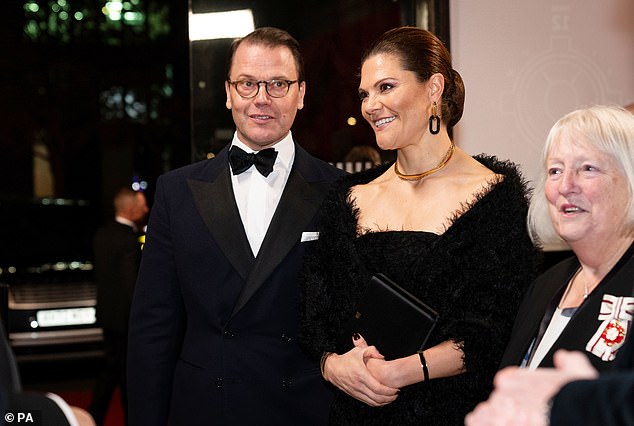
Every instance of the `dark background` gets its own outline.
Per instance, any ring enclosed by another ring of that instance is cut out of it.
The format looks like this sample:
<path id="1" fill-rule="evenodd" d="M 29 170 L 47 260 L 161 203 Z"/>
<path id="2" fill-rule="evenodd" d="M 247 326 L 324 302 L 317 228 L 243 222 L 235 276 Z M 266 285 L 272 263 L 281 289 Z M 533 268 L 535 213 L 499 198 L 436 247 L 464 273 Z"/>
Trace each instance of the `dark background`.
<path id="1" fill-rule="evenodd" d="M 357 92 L 360 58 L 365 48 L 379 35 L 388 29 L 401 25 L 417 25 L 429 28 L 438 23 L 436 32 L 448 43 L 448 3 L 443 1 L 442 10 L 432 2 L 424 1 L 362 0 L 326 1 L 309 0 L 301 2 L 301 7 L 291 2 L 279 0 L 270 2 L 246 1 L 221 2 L 209 0 L 192 0 L 192 12 L 197 13 L 251 8 L 254 12 L 256 26 L 275 26 L 286 29 L 299 40 L 305 57 L 306 67 L 307 91 L 304 108 L 298 115 L 292 130 L 298 141 L 305 149 L 324 160 L 333 162 L 342 161 L 346 153 L 355 145 L 370 145 L 376 147 L 373 133 L 361 116 Z M 191 46 L 192 96 L 192 154 L 195 159 L 205 158 L 206 152 L 216 152 L 231 140 L 233 126 L 229 112 L 225 108 L 225 59 L 231 40 L 194 41 Z M 417 8 L 425 7 L 434 19 L 417 18 Z M 358 122 L 353 126 L 346 124 L 351 116 Z"/>
<path id="2" fill-rule="evenodd" d="M 226 109 L 223 83 L 226 52 L 231 40 L 189 42 L 187 25 L 189 9 L 196 13 L 248 8 L 253 10 L 256 26 L 276 26 L 287 30 L 299 40 L 305 55 L 308 87 L 305 108 L 298 114 L 293 132 L 300 144 L 316 156 L 332 162 L 341 161 L 352 145 L 374 144 L 374 136 L 360 115 L 357 91 L 359 59 L 363 50 L 374 38 L 387 29 L 403 24 L 429 27 L 448 43 L 448 4 L 440 0 L 349 0 L 327 1 L 307 0 L 300 2 L 281 0 L 258 1 L 172 0 L 121 0 L 128 10 L 145 16 L 142 23 L 134 25 L 108 20 L 102 10 L 107 0 L 9 0 L 2 3 L 4 8 L 0 24 L 4 60 L 0 70 L 0 174 L 0 200 L 29 200 L 33 199 L 33 146 L 38 144 L 46 146 L 54 180 L 54 198 L 87 200 L 101 218 L 109 216 L 112 193 L 118 186 L 137 181 L 147 181 L 146 195 L 151 206 L 155 180 L 159 174 L 201 159 L 223 147 L 233 130 L 230 112 Z M 430 18 L 417 18 L 417 8 L 426 7 Z M 356 127 L 345 124 L 349 116 L 357 119 Z M 74 18 L 78 11 L 83 17 L 80 21 Z"/>

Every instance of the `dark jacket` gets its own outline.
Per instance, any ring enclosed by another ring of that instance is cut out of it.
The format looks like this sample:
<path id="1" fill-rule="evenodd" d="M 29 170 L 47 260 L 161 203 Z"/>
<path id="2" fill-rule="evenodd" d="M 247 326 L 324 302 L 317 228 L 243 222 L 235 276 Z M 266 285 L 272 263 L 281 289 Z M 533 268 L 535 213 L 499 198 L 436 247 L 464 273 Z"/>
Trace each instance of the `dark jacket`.
<path id="1" fill-rule="evenodd" d="M 586 346 L 605 321 L 598 319 L 604 295 L 608 294 L 617 297 L 631 297 L 634 280 L 634 243 L 612 269 L 589 295 L 585 302 L 579 307 L 542 361 L 539 367 L 553 367 L 553 354 L 559 349 L 583 351 L 597 370 L 609 369 L 613 362 L 604 360 L 586 350 Z M 531 286 L 522 303 L 514 325 L 510 340 L 501 362 L 501 367 L 520 365 L 533 340 L 538 333 L 544 315 L 550 315 L 558 304 L 569 281 L 579 267 L 579 261 L 574 256 L 560 262 L 538 277 Z"/>
<path id="2" fill-rule="evenodd" d="M 552 402 L 550 426 L 574 426 L 583 425 L 610 426 L 634 426 L 634 339 L 631 334 L 621 349 L 613 369 L 607 372 L 603 372 L 597 380 L 585 380 L 572 382 L 563 387 Z"/>
<path id="3" fill-rule="evenodd" d="M 304 355 L 297 344 L 298 314 L 298 276 L 306 246 L 315 242 L 302 241 L 302 233 L 315 230 L 314 219 L 329 185 L 343 172 L 313 157 L 296 144 L 295 159 L 283 194 L 257 257 L 253 257 L 233 195 L 226 147 L 214 158 L 172 171 L 159 178 L 132 309 L 129 334 L 129 418 L 131 426 L 165 425 L 169 417 L 171 425 L 275 425 L 324 424 L 332 393 L 322 383 L 318 364 Z"/>
<path id="4" fill-rule="evenodd" d="M 121 333 L 127 333 L 130 308 L 141 257 L 141 249 L 137 234 L 132 227 L 112 220 L 97 231 L 93 242 L 95 269 L 95 276 L 97 284 L 97 319 L 103 328 Z"/>

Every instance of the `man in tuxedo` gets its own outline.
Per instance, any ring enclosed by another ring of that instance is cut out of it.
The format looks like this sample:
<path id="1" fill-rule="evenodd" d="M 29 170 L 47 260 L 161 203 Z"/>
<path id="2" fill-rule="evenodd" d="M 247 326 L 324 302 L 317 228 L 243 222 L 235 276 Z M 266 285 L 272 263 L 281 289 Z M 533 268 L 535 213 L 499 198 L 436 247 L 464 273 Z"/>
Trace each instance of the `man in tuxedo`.
<path id="1" fill-rule="evenodd" d="M 232 44 L 226 75 L 226 107 L 231 110 L 236 129 L 232 142 L 211 159 L 171 171 L 159 177 L 131 313 L 128 351 L 129 414 L 130 426 L 175 425 L 325 425 L 332 395 L 321 379 L 319 366 L 302 353 L 297 342 L 299 275 L 305 250 L 317 238 L 315 216 L 329 185 L 343 172 L 307 154 L 294 140 L 290 129 L 298 110 L 303 108 L 306 85 L 298 43 L 287 32 L 273 28 L 260 28 Z"/>
<path id="2" fill-rule="evenodd" d="M 126 395 L 126 364 L 128 321 L 130 308 L 141 257 L 140 233 L 139 228 L 143 223 L 148 212 L 145 196 L 142 192 L 135 192 L 130 187 L 119 188 L 113 198 L 114 218 L 97 230 L 93 242 L 95 277 L 97 285 L 97 304 L 96 309 L 97 319 L 103 330 L 104 348 L 104 366 L 97 379 L 88 409 L 98 426 L 103 424 L 108 410 L 113 393 L 118 385 L 120 388 L 124 414 L 127 406 Z"/>

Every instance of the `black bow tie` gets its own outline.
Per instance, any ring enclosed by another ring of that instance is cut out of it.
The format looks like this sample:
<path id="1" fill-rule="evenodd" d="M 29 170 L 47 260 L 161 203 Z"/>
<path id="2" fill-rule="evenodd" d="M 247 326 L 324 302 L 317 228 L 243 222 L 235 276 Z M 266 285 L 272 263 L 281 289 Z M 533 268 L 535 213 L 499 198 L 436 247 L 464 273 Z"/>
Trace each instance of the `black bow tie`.
<path id="1" fill-rule="evenodd" d="M 277 156 L 277 151 L 272 148 L 268 148 L 254 153 L 248 153 L 236 146 L 231 146 L 229 154 L 229 159 L 232 169 L 232 173 L 235 175 L 239 174 L 249 169 L 254 164 L 256 168 L 265 178 L 273 171 L 273 166 Z"/>

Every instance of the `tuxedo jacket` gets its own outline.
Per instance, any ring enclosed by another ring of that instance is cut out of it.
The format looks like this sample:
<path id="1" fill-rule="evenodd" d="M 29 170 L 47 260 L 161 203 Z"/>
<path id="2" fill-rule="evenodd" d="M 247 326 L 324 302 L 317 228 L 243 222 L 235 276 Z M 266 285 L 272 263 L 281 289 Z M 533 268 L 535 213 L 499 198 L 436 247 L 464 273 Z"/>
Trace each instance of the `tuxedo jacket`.
<path id="1" fill-rule="evenodd" d="M 93 241 L 95 269 L 95 277 L 97 284 L 97 318 L 101 326 L 105 329 L 123 333 L 127 332 L 129 313 L 138 272 L 141 255 L 140 244 L 138 240 L 138 234 L 129 226 L 112 220 L 98 230 Z"/>
<path id="2" fill-rule="evenodd" d="M 587 344 L 603 324 L 603 320 L 598 319 L 603 299 L 606 294 L 618 297 L 632 297 L 634 281 L 634 243 L 577 310 L 542 361 L 539 367 L 553 367 L 553 354 L 559 349 L 576 350 L 584 352 L 595 368 L 600 371 L 611 367 L 612 362 L 603 360 L 598 356 L 586 350 Z M 537 335 L 544 315 L 553 310 L 559 302 L 568 283 L 580 265 L 577 259 L 573 256 L 558 263 L 535 280 L 525 296 L 518 312 L 509 343 L 502 358 L 501 367 L 520 365 L 533 340 Z M 633 333 L 629 327 L 628 334 Z M 620 352 L 616 352 L 617 360 Z"/>
<path id="3" fill-rule="evenodd" d="M 296 425 L 325 424 L 332 395 L 322 379 L 318 365 L 301 351 L 297 342 L 299 285 L 299 275 L 305 251 L 311 243 L 306 233 L 316 231 L 316 213 L 331 183 L 343 172 L 311 156 L 296 144 L 294 161 L 288 180 L 257 257 L 253 257 L 233 194 L 226 146 L 215 158 L 175 170 L 159 177 L 131 312 L 129 335 L 128 368 L 129 420 L 131 426 L 169 425 Z"/>

